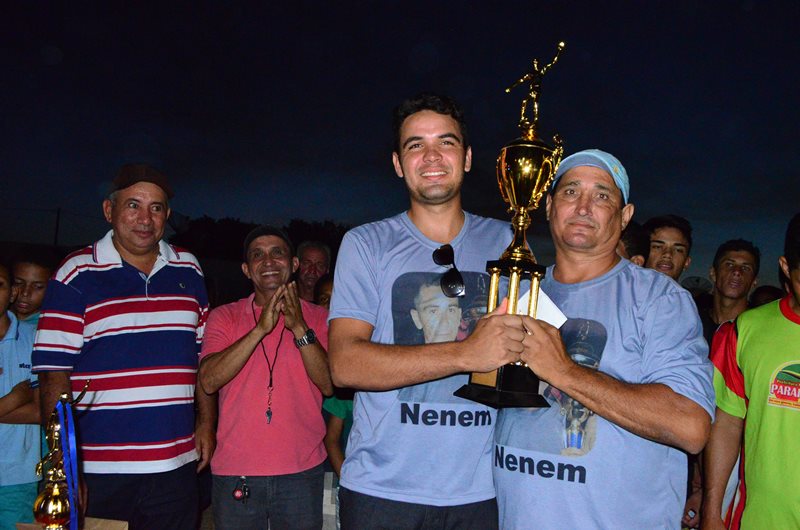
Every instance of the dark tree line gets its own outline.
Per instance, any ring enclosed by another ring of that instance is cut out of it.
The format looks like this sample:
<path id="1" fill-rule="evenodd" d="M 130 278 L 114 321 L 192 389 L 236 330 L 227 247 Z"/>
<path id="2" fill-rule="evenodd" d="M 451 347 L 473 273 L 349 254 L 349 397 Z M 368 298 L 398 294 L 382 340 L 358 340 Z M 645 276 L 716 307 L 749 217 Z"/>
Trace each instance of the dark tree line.
<path id="1" fill-rule="evenodd" d="M 235 218 L 214 219 L 207 215 L 196 219 L 191 219 L 186 223 L 182 223 L 181 231 L 170 238 L 170 242 L 187 249 L 200 258 L 211 258 L 227 260 L 242 261 L 242 244 L 246 235 L 258 224 L 245 222 Z M 321 222 L 315 221 L 311 222 L 299 219 L 292 219 L 288 224 L 282 227 L 295 245 L 307 240 L 321 241 L 331 248 L 334 260 L 344 234 L 350 227 L 328 220 Z"/>

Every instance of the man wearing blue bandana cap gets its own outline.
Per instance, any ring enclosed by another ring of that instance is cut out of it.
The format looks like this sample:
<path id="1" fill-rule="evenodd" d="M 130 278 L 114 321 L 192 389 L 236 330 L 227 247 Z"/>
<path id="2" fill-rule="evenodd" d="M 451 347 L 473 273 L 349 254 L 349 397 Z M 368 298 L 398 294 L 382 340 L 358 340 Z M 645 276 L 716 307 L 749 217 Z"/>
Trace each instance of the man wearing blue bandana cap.
<path id="1" fill-rule="evenodd" d="M 627 205 L 629 201 L 630 184 L 626 170 L 618 159 L 609 153 L 596 149 L 588 149 L 576 153 L 568 157 L 561 162 L 557 169 L 556 175 L 551 186 L 551 194 L 554 192 L 561 177 L 572 169 L 579 167 L 591 167 L 605 171 L 611 178 L 622 195 L 623 205 Z M 631 217 L 633 212 L 631 208 Z"/>
<path id="2" fill-rule="evenodd" d="M 521 316 L 528 334 L 523 340 L 522 360 L 549 386 L 543 391 L 551 408 L 500 410 L 496 428 L 493 467 L 502 528 L 679 528 L 684 504 L 687 467 L 685 452 L 699 453 L 708 438 L 713 410 L 712 371 L 699 319 L 690 295 L 663 275 L 622 260 L 615 251 L 622 231 L 633 216 L 628 175 L 619 160 L 608 153 L 594 149 L 574 154 L 561 161 L 545 206 L 556 251 L 555 265 L 549 267 L 542 287 L 568 318 L 560 331 L 544 322 Z"/>

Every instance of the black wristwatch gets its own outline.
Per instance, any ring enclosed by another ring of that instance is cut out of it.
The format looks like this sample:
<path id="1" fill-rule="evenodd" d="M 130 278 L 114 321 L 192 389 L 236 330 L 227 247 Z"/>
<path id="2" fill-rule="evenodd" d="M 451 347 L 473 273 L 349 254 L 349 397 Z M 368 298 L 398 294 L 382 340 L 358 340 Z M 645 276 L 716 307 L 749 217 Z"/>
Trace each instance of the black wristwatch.
<path id="1" fill-rule="evenodd" d="M 309 328 L 303 336 L 299 339 L 294 339 L 294 343 L 298 349 L 308 345 L 316 343 L 317 341 L 316 335 L 313 329 Z"/>

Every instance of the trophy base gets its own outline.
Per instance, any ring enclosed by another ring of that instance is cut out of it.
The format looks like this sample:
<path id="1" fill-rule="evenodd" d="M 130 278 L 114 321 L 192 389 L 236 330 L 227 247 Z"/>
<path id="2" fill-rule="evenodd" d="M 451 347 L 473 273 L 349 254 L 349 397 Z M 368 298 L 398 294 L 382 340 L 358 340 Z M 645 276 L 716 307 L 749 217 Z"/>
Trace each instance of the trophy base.
<path id="1" fill-rule="evenodd" d="M 493 408 L 517 408 L 526 407 L 547 408 L 550 406 L 546 399 L 539 394 L 513 391 L 500 390 L 482 385 L 474 384 L 466 384 L 456 391 L 453 395 L 466 399 L 480 403 Z"/>
<path id="2" fill-rule="evenodd" d="M 540 379 L 524 364 L 507 364 L 492 372 L 486 373 L 473 373 L 470 378 L 470 382 L 459 389 L 454 393 L 455 396 L 474 401 L 495 408 L 533 407 L 546 408 L 550 406 L 546 399 L 538 393 Z"/>

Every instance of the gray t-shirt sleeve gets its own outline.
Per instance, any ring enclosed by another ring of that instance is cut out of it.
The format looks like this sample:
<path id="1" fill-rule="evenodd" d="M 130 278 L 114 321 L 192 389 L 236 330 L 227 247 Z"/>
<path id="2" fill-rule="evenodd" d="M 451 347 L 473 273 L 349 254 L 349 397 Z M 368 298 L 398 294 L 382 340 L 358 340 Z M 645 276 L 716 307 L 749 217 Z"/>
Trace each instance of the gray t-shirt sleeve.
<path id="1" fill-rule="evenodd" d="M 364 239 L 360 234 L 350 231 L 345 235 L 338 254 L 334 279 L 334 287 L 332 296 L 328 321 L 338 318 L 351 318 L 361 320 L 375 326 L 377 321 L 377 313 L 379 305 L 378 280 L 375 266 L 376 260 L 375 251 L 369 247 Z"/>
<path id="2" fill-rule="evenodd" d="M 714 417 L 713 367 L 708 358 L 708 346 L 702 334 L 702 327 L 694 304 L 688 292 L 675 291 L 659 297 L 646 310 L 643 327 L 644 339 L 644 348 L 642 362 L 642 383 L 659 383 L 669 386 L 673 391 L 694 401 Z"/>

